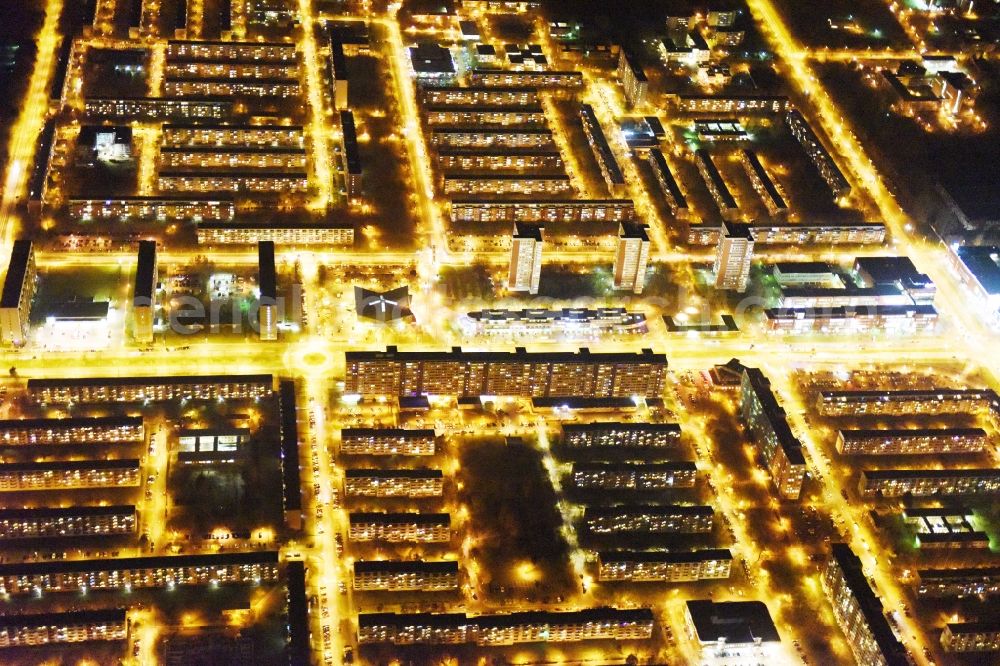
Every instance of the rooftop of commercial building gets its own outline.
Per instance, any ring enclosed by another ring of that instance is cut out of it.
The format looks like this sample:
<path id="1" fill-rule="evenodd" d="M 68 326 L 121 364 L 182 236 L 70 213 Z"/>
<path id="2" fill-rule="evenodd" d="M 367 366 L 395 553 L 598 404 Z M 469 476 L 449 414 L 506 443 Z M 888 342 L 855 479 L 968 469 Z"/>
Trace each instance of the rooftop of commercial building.
<path id="1" fill-rule="evenodd" d="M 961 246 L 955 250 L 957 255 L 971 274 L 975 277 L 989 295 L 1000 295 L 1000 246 Z"/>
<path id="2" fill-rule="evenodd" d="M 781 641 L 780 636 L 765 604 L 759 601 L 727 602 L 715 602 L 711 600 L 688 600 L 686 606 L 699 641 L 703 643 L 714 643 L 721 640 L 728 644 L 747 644 L 759 641 L 766 643 Z"/>
<path id="3" fill-rule="evenodd" d="M 424 43 L 409 48 L 410 59 L 415 72 L 423 74 L 455 74 L 455 66 L 449 49 L 436 44 Z"/>

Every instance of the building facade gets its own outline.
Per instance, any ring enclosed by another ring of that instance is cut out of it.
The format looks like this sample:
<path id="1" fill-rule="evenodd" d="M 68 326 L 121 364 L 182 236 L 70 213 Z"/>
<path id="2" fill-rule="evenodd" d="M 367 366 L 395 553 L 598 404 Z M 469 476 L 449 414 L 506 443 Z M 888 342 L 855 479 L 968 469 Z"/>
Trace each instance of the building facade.
<path id="1" fill-rule="evenodd" d="M 624 223 L 619 226 L 619 230 L 613 272 L 613 284 L 615 289 L 630 291 L 636 294 L 641 294 L 645 284 L 646 272 L 650 248 L 650 243 L 646 225 L 628 224 Z"/>
<path id="2" fill-rule="evenodd" d="M 397 513 L 351 512 L 349 516 L 349 538 L 353 541 L 415 542 L 419 543 L 446 542 L 451 539 L 451 524 L 450 515 L 446 513 Z"/>
<path id="3" fill-rule="evenodd" d="M 598 581 L 647 582 L 690 582 L 702 580 L 728 579 L 731 571 L 732 555 L 728 549 L 707 549 L 703 550 L 674 552 L 654 551 L 610 551 L 598 553 Z"/>
<path id="4" fill-rule="evenodd" d="M 894 429 L 854 430 L 842 429 L 838 431 L 836 446 L 839 453 L 850 455 L 922 455 L 956 453 L 980 453 L 986 450 L 988 443 L 987 432 L 981 428 L 951 428 L 923 429 Z"/>
<path id="5" fill-rule="evenodd" d="M 526 291 L 531 295 L 538 294 L 542 261 L 543 233 L 543 227 L 521 223 L 515 223 L 512 238 L 512 244 L 507 286 L 510 291 Z"/>
<path id="6" fill-rule="evenodd" d="M 694 487 L 698 471 L 693 461 L 660 463 L 593 463 L 577 462 L 573 464 L 571 476 L 575 485 L 580 488 L 597 489 L 662 490 L 674 488 L 689 488 Z"/>
<path id="7" fill-rule="evenodd" d="M 377 497 L 404 497 L 413 498 L 438 497 L 443 494 L 443 474 L 441 470 L 424 468 L 412 469 L 366 469 L 350 468 L 345 471 L 344 491 L 346 496 Z"/>
<path id="8" fill-rule="evenodd" d="M 365 561 L 354 561 L 353 570 L 353 589 L 360 591 L 421 591 L 428 592 L 456 590 L 459 583 L 459 566 L 457 561 L 409 561 L 391 560 Z"/>
<path id="9" fill-rule="evenodd" d="M 688 534 L 712 532 L 714 520 L 714 511 L 711 506 L 701 505 L 620 505 L 618 506 L 587 506 L 584 513 L 584 523 L 589 530 L 596 534 L 606 534 L 635 532 L 640 533 L 681 533 Z"/>
<path id="10" fill-rule="evenodd" d="M 368 428 L 350 428 L 341 430 L 341 441 L 340 454 L 345 455 L 386 455 L 427 456 L 434 455 L 436 444 L 436 432 L 432 429 Z"/>
<path id="11" fill-rule="evenodd" d="M 31 303 L 35 293 L 37 270 L 32 240 L 19 239 L 14 242 L 0 300 L 0 343 L 21 347 L 26 344 L 28 338 Z"/>
<path id="12" fill-rule="evenodd" d="M 101 417 L 45 418 L 0 420 L 0 444 L 7 446 L 14 445 L 45 445 L 99 443 L 140 443 L 144 441 L 145 433 L 142 416 L 111 416 Z"/>

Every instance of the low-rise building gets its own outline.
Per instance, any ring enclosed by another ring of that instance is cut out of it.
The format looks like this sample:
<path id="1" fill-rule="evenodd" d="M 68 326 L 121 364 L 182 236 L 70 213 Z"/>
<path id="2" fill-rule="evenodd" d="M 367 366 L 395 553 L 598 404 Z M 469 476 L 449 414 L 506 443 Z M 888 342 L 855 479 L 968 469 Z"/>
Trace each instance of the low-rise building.
<path id="1" fill-rule="evenodd" d="M 975 518 L 973 510 L 960 506 L 951 506 L 938 508 L 918 508 L 908 507 L 902 511 L 901 517 L 908 527 L 915 535 L 915 546 L 923 550 L 966 548 L 989 548 L 989 537 L 987 533 L 977 529 L 972 525 Z"/>
<path id="2" fill-rule="evenodd" d="M 580 488 L 593 489 L 662 490 L 674 488 L 687 488 L 694 487 L 697 475 L 696 464 L 692 461 L 658 463 L 600 463 L 578 462 L 573 464 L 571 476 L 575 485 Z"/>
<path id="3" fill-rule="evenodd" d="M 642 533 L 683 533 L 687 534 L 712 532 L 714 518 L 714 511 L 711 506 L 703 505 L 620 505 L 616 506 L 587 506 L 584 512 L 583 522 L 591 532 L 597 534 L 607 534 L 635 532 Z"/>
<path id="4" fill-rule="evenodd" d="M 256 551 L 254 552 L 159 556 L 88 560 L 67 560 L 0 563 L 0 594 L 19 596 L 35 593 L 78 592 L 93 590 L 127 591 L 139 588 L 172 588 L 176 585 L 185 586 L 201 586 L 225 584 L 249 584 L 272 583 L 278 581 L 278 551 Z"/>
<path id="5" fill-rule="evenodd" d="M 470 312 L 461 321 L 462 328 L 474 335 L 524 335 L 555 334 L 572 337 L 594 337 L 606 334 L 634 334 L 647 332 L 645 313 L 628 311 L 624 308 L 564 308 L 560 310 L 539 309 L 503 310 L 495 309 Z"/>
<path id="6" fill-rule="evenodd" d="M 448 542 L 451 537 L 451 522 L 450 515 L 446 513 L 399 513 L 353 512 L 349 514 L 349 538 L 353 541 L 422 542 Z"/>
<path id="7" fill-rule="evenodd" d="M 456 74 L 456 68 L 449 48 L 430 43 L 424 43 L 409 48 L 409 54 L 412 73 L 418 81 L 434 84 L 440 83 L 447 84 L 454 81 Z"/>
<path id="8" fill-rule="evenodd" d="M 836 444 L 838 452 L 848 455 L 918 455 L 972 453 L 980 453 L 985 451 L 988 445 L 987 432 L 981 428 L 922 428 L 918 429 L 839 429 Z"/>
<path id="9" fill-rule="evenodd" d="M 399 468 L 387 469 L 366 469 L 350 468 L 345 471 L 344 491 L 346 496 L 383 497 L 407 497 L 411 498 L 436 497 L 443 495 L 443 470 L 426 468 L 406 469 Z"/>
<path id="10" fill-rule="evenodd" d="M 715 658 L 730 659 L 736 657 L 751 659 L 756 663 L 766 663 L 768 656 L 776 654 L 771 652 L 772 647 L 780 644 L 781 639 L 766 605 L 759 601 L 745 601 L 715 602 L 711 600 L 688 600 L 685 608 L 686 630 L 691 639 L 699 646 L 703 661 L 711 661 Z"/>
<path id="11" fill-rule="evenodd" d="M 353 589 L 360 591 L 422 591 L 426 592 L 455 590 L 458 586 L 459 566 L 457 561 L 410 561 L 390 560 L 368 561 L 354 561 L 353 570 Z"/>
<path id="12" fill-rule="evenodd" d="M 209 465 L 232 464 L 239 461 L 243 453 L 242 449 L 251 436 L 249 428 L 216 427 L 214 428 L 182 429 L 177 432 L 178 462 L 183 465 L 192 464 Z"/>
<path id="13" fill-rule="evenodd" d="M 5 615 L 0 618 L 0 648 L 13 648 L 96 641 L 125 641 L 128 636 L 128 625 L 125 609 L 101 609 L 59 612 Z"/>
<path id="14" fill-rule="evenodd" d="M 899 335 L 908 335 L 936 332 L 940 316 L 933 305 L 882 305 L 857 307 L 847 306 L 797 309 L 793 308 L 765 309 L 765 325 L 768 331 L 790 334 L 800 334 L 817 332 L 839 335 L 853 335 L 877 332 Z"/>
<path id="15" fill-rule="evenodd" d="M 919 596 L 942 598 L 961 597 L 971 597 L 988 598 L 1000 595 L 1000 566 L 992 567 L 972 567 L 939 569 L 931 568 L 918 569 L 916 579 L 916 591 Z"/>
<path id="16" fill-rule="evenodd" d="M 529 642 L 559 643 L 586 640 L 644 640 L 652 637 L 654 622 L 652 611 L 647 608 L 621 610 L 604 607 L 573 611 L 531 611 L 492 615 L 468 616 L 461 613 L 440 614 L 422 613 L 415 614 L 363 613 L 358 616 L 358 639 L 361 644 L 389 643 L 394 645 L 475 643 L 484 646 L 498 646 Z"/>
<path id="17" fill-rule="evenodd" d="M 0 538 L 9 539 L 28 539 L 41 538 L 46 539 L 68 537 L 120 535 L 133 534 L 136 528 L 136 509 L 134 505 L 46 507 L 21 509 L 0 509 Z"/>
<path id="18" fill-rule="evenodd" d="M 145 434 L 142 416 L 109 416 L 99 417 L 42 418 L 0 420 L 0 444 L 7 446 L 14 445 L 44 445 L 67 444 L 109 443 L 143 443 Z"/>
<path id="19" fill-rule="evenodd" d="M 848 639 L 848 644 L 857 662 L 877 666 L 905 666 L 910 663 L 905 649 L 893 632 L 886 618 L 882 604 L 869 585 L 860 560 L 846 543 L 831 544 L 831 556 L 822 578 L 823 587 L 830 599 L 837 623 Z"/>
<path id="20" fill-rule="evenodd" d="M 340 454 L 345 455 L 431 455 L 435 454 L 436 434 L 433 429 L 369 428 L 347 428 L 341 430 L 341 441 Z"/>
<path id="21" fill-rule="evenodd" d="M 963 284 L 972 294 L 975 300 L 976 309 L 987 322 L 995 328 L 1000 328 L 1000 246 L 961 246 L 952 250 L 951 264 Z"/>
<path id="22" fill-rule="evenodd" d="M 940 642 L 946 652 L 995 652 L 1000 650 L 1000 620 L 995 619 L 976 622 L 947 623 L 941 635 Z"/>
<path id="23" fill-rule="evenodd" d="M 859 493 L 864 497 L 882 497 L 889 498 L 909 495 L 917 497 L 932 496 L 975 496 L 994 495 L 1000 492 L 1000 469 L 992 468 L 976 468 L 972 469 L 888 469 L 878 470 L 866 469 L 862 470 L 859 486 Z"/>
<path id="24" fill-rule="evenodd" d="M 115 459 L 113 460 L 86 460 L 43 462 L 0 463 L 0 491 L 35 491 L 40 490 L 133 487 L 140 485 L 140 461 L 136 459 Z"/>
<path id="25" fill-rule="evenodd" d="M 598 554 L 598 580 L 602 582 L 624 581 L 629 582 L 690 582 L 694 581 L 728 579 L 731 571 L 732 555 L 728 549 L 705 549 L 701 550 L 672 552 L 660 551 L 603 551 Z"/>

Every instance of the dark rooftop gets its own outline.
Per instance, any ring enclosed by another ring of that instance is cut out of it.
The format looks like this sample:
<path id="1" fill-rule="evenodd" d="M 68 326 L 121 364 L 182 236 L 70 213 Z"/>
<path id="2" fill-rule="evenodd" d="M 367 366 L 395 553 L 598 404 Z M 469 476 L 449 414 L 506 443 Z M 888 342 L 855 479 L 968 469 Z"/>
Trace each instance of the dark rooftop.
<path id="1" fill-rule="evenodd" d="M 703 643 L 716 642 L 723 639 L 727 644 L 747 644 L 759 640 L 766 643 L 780 641 L 780 637 L 766 605 L 759 601 L 731 602 L 714 602 L 710 600 L 688 600 L 686 606 L 699 640 Z"/>

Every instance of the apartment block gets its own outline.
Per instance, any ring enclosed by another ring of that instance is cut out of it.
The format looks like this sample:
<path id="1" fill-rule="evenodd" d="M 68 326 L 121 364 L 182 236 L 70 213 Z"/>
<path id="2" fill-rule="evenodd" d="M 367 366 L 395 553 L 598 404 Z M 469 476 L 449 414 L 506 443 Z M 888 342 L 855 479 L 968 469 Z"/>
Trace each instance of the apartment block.
<path id="1" fill-rule="evenodd" d="M 617 506 L 587 506 L 584 512 L 584 524 L 593 534 L 610 534 L 636 532 L 641 533 L 709 533 L 713 527 L 714 511 L 711 506 L 698 505 L 619 505 Z"/>
<path id="2" fill-rule="evenodd" d="M 406 497 L 411 498 L 438 497 L 443 494 L 443 470 L 426 468 L 408 469 L 397 468 L 387 469 L 366 469 L 350 468 L 345 471 L 344 491 L 346 496 L 379 497 Z"/>
<path id="3" fill-rule="evenodd" d="M 1000 595 L 1000 566 L 992 567 L 970 567 L 941 569 L 925 568 L 917 570 L 916 592 L 919 596 L 940 598 L 961 597 L 971 597 L 988 598 Z"/>
<path id="4" fill-rule="evenodd" d="M 468 126 L 487 125 L 516 127 L 521 126 L 541 126 L 547 123 L 542 107 L 538 103 L 519 106 L 504 104 L 468 104 L 428 105 L 423 108 L 424 117 L 430 126 L 447 125 L 461 125 Z"/>
<path id="5" fill-rule="evenodd" d="M 934 387 L 926 389 L 858 391 L 823 391 L 818 394 L 816 409 L 821 414 L 831 416 L 941 414 L 976 414 L 993 410 L 1000 404 L 1000 397 L 991 389 L 954 389 Z"/>
<path id="6" fill-rule="evenodd" d="M 370 428 L 348 428 L 341 430 L 341 441 L 340 454 L 345 455 L 394 455 L 415 456 L 434 455 L 436 443 L 436 432 L 432 429 Z"/>
<path id="7" fill-rule="evenodd" d="M 46 507 L 21 509 L 0 509 L 0 538 L 9 539 L 22 539 L 122 535 L 134 533 L 136 528 L 136 509 L 134 505 Z"/>
<path id="8" fill-rule="evenodd" d="M 390 560 L 368 561 L 354 561 L 353 570 L 353 589 L 359 591 L 422 591 L 426 592 L 454 590 L 458 588 L 459 566 L 457 561 L 410 561 Z"/>
<path id="9" fill-rule="evenodd" d="M 494 129 L 487 127 L 472 127 L 436 126 L 431 129 L 428 143 L 437 148 L 452 148 L 483 149 L 490 148 L 515 150 L 520 149 L 551 149 L 555 146 L 551 130 L 543 127 L 514 127 L 499 129 Z"/>
<path id="10" fill-rule="evenodd" d="M 526 291 L 531 294 L 537 294 L 539 288 L 542 259 L 543 235 L 543 227 L 521 223 L 515 223 L 513 231 L 511 253 L 508 276 L 507 286 L 510 291 Z"/>
<path id="11" fill-rule="evenodd" d="M 676 96 L 675 103 L 678 111 L 685 113 L 744 114 L 777 114 L 787 112 L 791 104 L 786 96 L 768 94 L 752 95 L 681 94 Z"/>
<path id="12" fill-rule="evenodd" d="M 810 221 L 789 222 L 759 221 L 753 227 L 755 243 L 762 245 L 837 245 L 841 244 L 860 245 L 880 245 L 884 243 L 886 230 L 884 223 L 870 222 L 855 222 L 833 223 Z M 692 224 L 689 228 L 687 242 L 696 245 L 710 245 L 718 243 L 722 233 L 718 225 Z"/>
<path id="13" fill-rule="evenodd" d="M 32 241 L 20 239 L 14 242 L 0 300 L 0 343 L 21 347 L 26 344 L 29 332 L 31 303 L 35 293 L 37 269 Z"/>
<path id="14" fill-rule="evenodd" d="M 878 470 L 866 469 L 862 470 L 859 486 L 859 493 L 864 497 L 879 497 L 890 498 L 908 495 L 916 497 L 939 496 L 973 496 L 992 495 L 1000 493 L 1000 469 L 992 468 L 977 468 L 973 469 L 890 469 Z"/>
<path id="15" fill-rule="evenodd" d="M 786 413 L 777 401 L 769 381 L 758 368 L 744 368 L 742 373 L 740 411 L 743 422 L 761 454 L 781 498 L 795 500 L 799 499 L 806 469 L 800 441 L 793 434 L 788 424 Z"/>
<path id="16" fill-rule="evenodd" d="M 273 377 L 269 375 L 204 375 L 196 376 L 73 378 L 33 378 L 28 380 L 28 393 L 34 400 L 44 403 L 85 403 L 165 401 L 185 399 L 198 400 L 255 399 L 269 396 L 273 390 Z"/>
<path id="17" fill-rule="evenodd" d="M 573 464 L 571 476 L 575 485 L 580 488 L 593 489 L 664 490 L 674 488 L 687 488 L 694 487 L 697 474 L 695 463 L 690 461 L 660 463 L 590 463 L 578 462 Z"/>
<path id="18" fill-rule="evenodd" d="M 473 643 L 484 646 L 498 646 L 529 642 L 559 643 L 586 640 L 644 640 L 652 637 L 654 619 L 651 609 L 618 609 L 606 607 L 564 612 L 537 611 L 517 612 L 493 615 L 468 616 L 460 613 L 442 614 L 421 613 L 415 614 L 363 613 L 358 616 L 358 639 L 361 644 L 387 643 L 396 645 Z"/>
<path id="19" fill-rule="evenodd" d="M 847 642 L 857 662 L 877 666 L 906 666 L 910 663 L 905 649 L 893 632 L 885 616 L 885 611 L 879 599 L 869 585 L 860 560 L 846 543 L 833 543 L 831 547 L 831 557 L 822 578 L 822 584 L 832 604 L 835 619 L 847 638 Z"/>
<path id="20" fill-rule="evenodd" d="M 401 352 L 391 346 L 384 352 L 347 351 L 346 393 L 365 395 L 417 395 L 426 394 L 468 396 L 509 395 L 528 397 L 609 397 L 660 396 L 665 388 L 666 357 L 647 349 L 637 353 L 594 353 L 585 348 L 577 352 L 528 353 L 520 347 L 513 352 L 463 352 L 459 347 L 449 352 Z"/>
<path id="21" fill-rule="evenodd" d="M 175 585 L 186 586 L 206 586 L 214 584 L 254 584 L 278 582 L 278 551 L 255 551 L 257 552 L 139 557 L 95 560 L 67 560 L 0 563 L 0 594 L 19 596 L 36 593 L 77 592 L 88 590 L 112 590 L 117 592 L 140 588 L 172 589 Z"/>
<path id="22" fill-rule="evenodd" d="M 558 150 L 532 149 L 511 149 L 497 148 L 489 149 L 441 148 L 436 153 L 438 167 L 445 170 L 477 171 L 530 170 L 558 170 L 564 167 L 563 159 Z"/>
<path id="23" fill-rule="evenodd" d="M 836 444 L 838 452 L 847 455 L 918 455 L 972 453 L 981 453 L 987 450 L 988 440 L 986 431 L 981 428 L 923 428 L 919 429 L 863 429 L 859 430 L 839 429 Z"/>
<path id="24" fill-rule="evenodd" d="M 748 149 L 742 149 L 740 153 L 740 159 L 746 173 L 755 191 L 761 199 L 769 213 L 773 217 L 784 216 L 788 214 L 789 209 L 785 199 L 774 181 L 764 168 L 756 152 Z"/>
<path id="25" fill-rule="evenodd" d="M 724 220 L 732 222 L 736 222 L 742 217 L 743 213 L 729 189 L 713 160 L 710 152 L 706 149 L 701 148 L 695 151 L 695 162 L 709 192 L 712 196 Z M 725 229 L 722 235 L 725 236 Z"/>
<path id="26" fill-rule="evenodd" d="M 650 247 L 647 226 L 638 224 L 622 223 L 619 227 L 616 252 L 613 270 L 613 285 L 615 289 L 631 291 L 636 294 L 641 294 L 644 287 Z"/>
<path id="27" fill-rule="evenodd" d="M 522 107 L 539 104 L 538 92 L 536 88 L 522 87 L 470 86 L 466 87 L 450 86 L 424 86 L 418 88 L 418 97 L 427 108 L 439 107 L 486 106 Z"/>
<path id="28" fill-rule="evenodd" d="M 301 170 L 306 167 L 306 149 L 297 147 L 249 146 L 240 147 L 230 146 L 164 146 L 160 148 L 159 167 L 164 170 L 205 169 L 222 169 Z"/>
<path id="29" fill-rule="evenodd" d="M 228 61 L 241 62 L 296 63 L 299 57 L 294 44 L 289 42 L 269 42 L 203 41 L 170 40 L 167 44 L 166 55 L 168 60 Z"/>
<path id="30" fill-rule="evenodd" d="M 419 542 L 425 543 L 434 542 L 448 542 L 451 537 L 451 524 L 450 515 L 446 513 L 397 513 L 351 512 L 349 516 L 349 538 L 354 541 Z"/>
<path id="31" fill-rule="evenodd" d="M 139 241 L 139 245 L 136 270 L 134 279 L 132 305 L 133 337 L 137 342 L 147 344 L 152 342 L 154 335 L 153 326 L 155 318 L 156 299 L 155 295 L 158 276 L 157 248 L 155 241 Z"/>
<path id="32" fill-rule="evenodd" d="M 119 460 L 83 460 L 46 462 L 0 463 L 0 491 L 33 491 L 38 490 L 104 488 L 138 486 L 140 482 L 139 459 L 121 459 Z"/>
<path id="33" fill-rule="evenodd" d="M 716 276 L 716 281 L 715 285 L 717 289 L 730 290 L 740 293 L 745 292 L 749 282 L 749 274 L 752 262 L 755 240 L 751 225 L 725 221 L 722 226 L 722 232 L 717 249 L 713 270 Z"/>
<path id="34" fill-rule="evenodd" d="M 272 170 L 238 169 L 215 171 L 165 169 L 159 172 L 157 180 L 159 190 L 165 192 L 220 192 L 243 193 L 303 193 L 308 187 L 308 179 L 305 170 L 276 171 Z"/>
<path id="35" fill-rule="evenodd" d="M 119 97 L 109 98 L 85 98 L 84 103 L 84 114 L 91 117 L 130 119 L 142 121 L 201 119 L 211 120 L 224 120 L 233 115 L 233 100 L 228 98 L 202 98 L 169 96 L 163 97 Z"/>
<path id="36" fill-rule="evenodd" d="M 790 110 L 785 117 L 785 121 L 794 138 L 798 141 L 817 169 L 836 199 L 849 195 L 852 188 L 800 111 L 796 110 Z"/>
<path id="37" fill-rule="evenodd" d="M 564 89 L 570 90 L 582 88 L 584 83 L 582 72 L 549 69 L 541 70 L 511 70 L 491 69 L 476 67 L 469 73 L 472 86 L 506 88 L 512 87 Z"/>
<path id="38" fill-rule="evenodd" d="M 69 611 L 64 612 L 19 614 L 0 616 L 0 648 L 16 648 L 96 641 L 125 641 L 128 636 L 128 625 L 125 609 L 120 609 Z"/>
<path id="39" fill-rule="evenodd" d="M 201 198 L 141 197 L 125 197 L 113 199 L 70 199 L 67 203 L 67 213 L 73 221 L 113 221 L 126 222 L 132 220 L 156 220 L 160 221 L 173 220 L 188 222 L 215 221 L 232 221 L 235 216 L 235 208 L 232 198 L 227 196 Z"/>
<path id="40" fill-rule="evenodd" d="M 523 222 L 527 223 L 607 221 L 611 222 L 636 221 L 637 217 L 634 204 L 630 199 L 617 199 L 589 200 L 582 199 L 520 200 L 465 199 L 457 198 L 451 200 L 451 221 L 456 222 L 491 222 L 506 223 Z"/>
<path id="41" fill-rule="evenodd" d="M 555 334 L 570 337 L 590 336 L 605 334 L 637 334 L 647 332 L 645 313 L 628 311 L 624 308 L 564 308 L 560 310 L 539 309 L 513 310 L 494 309 L 469 312 L 461 322 L 463 328 L 473 335 L 522 335 Z"/>
<path id="42" fill-rule="evenodd" d="M 296 247 L 301 246 L 324 245 L 339 247 L 353 247 L 355 231 L 353 225 L 341 225 L 332 223 L 290 222 L 257 222 L 243 221 L 241 222 L 206 222 L 197 224 L 197 236 L 199 244 L 214 245 L 255 245 L 262 241 L 269 241 L 277 245 Z"/>
<path id="43" fill-rule="evenodd" d="M 42 418 L 0 420 L 0 444 L 5 446 L 18 445 L 48 445 L 102 443 L 143 443 L 145 434 L 142 416 L 109 416 L 100 417 Z"/>
<path id="44" fill-rule="evenodd" d="M 619 55 L 617 75 L 622 84 L 626 101 L 632 107 L 640 106 L 645 103 L 648 90 L 648 80 L 645 73 L 632 54 L 625 49 L 621 49 Z"/>
<path id="45" fill-rule="evenodd" d="M 305 144 L 303 127 L 299 125 L 240 125 L 198 124 L 163 124 L 161 138 L 163 146 L 178 147 L 245 147 L 268 148 L 303 148 Z"/>
<path id="46" fill-rule="evenodd" d="M 358 145 L 354 114 L 348 110 L 340 111 L 343 149 L 342 153 L 343 159 L 343 170 L 346 190 L 349 197 L 355 197 L 360 196 L 362 189 L 362 165 Z"/>
<path id="47" fill-rule="evenodd" d="M 1000 621 L 994 619 L 976 622 L 947 623 L 941 635 L 940 642 L 946 652 L 973 652 L 980 653 L 1000 651 Z"/>
<path id="48" fill-rule="evenodd" d="M 525 196 L 544 195 L 560 195 L 573 191 L 573 183 L 567 174 L 548 174 L 526 173 L 511 174 L 491 173 L 449 173 L 442 176 L 444 195 L 495 195 L 502 196 L 521 195 Z"/>
<path id="49" fill-rule="evenodd" d="M 676 180 L 660 148 L 652 148 L 648 153 L 648 161 L 655 177 L 659 184 L 665 200 L 673 216 L 679 220 L 687 219 L 689 215 L 689 209 L 687 201 Z"/>
<path id="50" fill-rule="evenodd" d="M 825 306 L 821 308 L 781 308 L 765 310 L 765 327 L 770 331 L 778 333 L 799 334 L 815 332 L 840 335 L 853 335 L 876 332 L 897 335 L 909 335 L 936 332 L 939 322 L 939 313 L 933 305 L 870 305 L 866 306 Z"/>
<path id="51" fill-rule="evenodd" d="M 588 104 L 583 104 L 580 111 L 581 123 L 591 149 L 610 193 L 614 196 L 621 195 L 625 189 L 625 180 L 619 164 L 613 152 L 592 106 Z"/>
<path id="52" fill-rule="evenodd" d="M 562 445 L 571 448 L 619 448 L 632 449 L 676 447 L 679 443 L 681 432 L 680 426 L 675 423 L 590 422 L 592 423 L 562 423 Z"/>
<path id="53" fill-rule="evenodd" d="M 732 553 L 727 549 L 706 549 L 702 550 L 669 552 L 665 551 L 605 551 L 598 553 L 598 580 L 604 582 L 690 582 L 702 580 L 717 580 L 729 578 L 732 564 Z"/>

